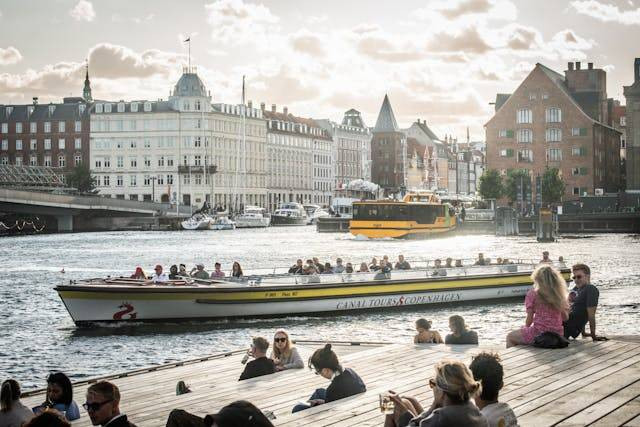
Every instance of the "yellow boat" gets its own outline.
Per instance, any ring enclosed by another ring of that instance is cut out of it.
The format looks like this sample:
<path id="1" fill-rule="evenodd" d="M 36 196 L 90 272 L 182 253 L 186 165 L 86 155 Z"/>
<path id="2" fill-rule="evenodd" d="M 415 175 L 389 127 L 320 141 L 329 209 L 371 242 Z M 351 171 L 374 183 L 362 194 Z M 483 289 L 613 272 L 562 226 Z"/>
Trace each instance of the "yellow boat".
<path id="1" fill-rule="evenodd" d="M 401 201 L 391 200 L 362 201 L 353 203 L 353 217 L 350 223 L 350 232 L 356 236 L 361 235 L 371 238 L 422 238 L 451 231 L 456 228 L 456 216 L 452 206 L 441 202 L 437 195 L 429 191 L 409 192 Z"/>

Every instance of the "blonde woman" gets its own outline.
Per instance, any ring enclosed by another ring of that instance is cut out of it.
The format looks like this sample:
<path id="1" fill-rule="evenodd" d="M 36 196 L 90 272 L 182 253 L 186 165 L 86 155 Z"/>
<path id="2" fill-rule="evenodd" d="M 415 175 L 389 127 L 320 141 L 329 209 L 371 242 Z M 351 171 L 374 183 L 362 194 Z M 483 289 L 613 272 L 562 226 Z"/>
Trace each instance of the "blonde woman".
<path id="1" fill-rule="evenodd" d="M 290 369 L 300 369 L 304 368 L 304 363 L 297 350 L 292 344 L 288 334 L 283 328 L 276 331 L 274 336 L 273 349 L 271 354 L 271 358 L 274 362 L 276 366 L 276 371 L 280 371 Z"/>
<path id="2" fill-rule="evenodd" d="M 527 294 L 525 300 L 525 306 L 527 314 L 525 325 L 519 329 L 511 332 L 507 336 L 507 348 L 518 345 L 531 345 L 536 337 L 545 332 L 553 332 L 562 336 L 564 332 L 563 327 L 563 320 L 568 320 L 569 305 L 567 295 L 567 286 L 565 280 L 557 270 L 550 265 L 546 264 L 540 266 L 532 273 L 533 287 Z"/>
<path id="3" fill-rule="evenodd" d="M 431 407 L 425 411 L 416 399 L 411 397 L 403 397 L 389 390 L 390 397 L 394 402 L 394 413 L 386 416 L 385 427 L 420 427 L 435 426 L 442 427 L 449 426 L 488 427 L 487 419 L 483 416 L 478 408 L 471 402 L 471 398 L 481 391 L 480 383 L 475 381 L 469 369 L 460 361 L 441 361 L 435 366 L 436 376 L 429 380 L 429 385 L 433 391 L 434 398 Z"/>

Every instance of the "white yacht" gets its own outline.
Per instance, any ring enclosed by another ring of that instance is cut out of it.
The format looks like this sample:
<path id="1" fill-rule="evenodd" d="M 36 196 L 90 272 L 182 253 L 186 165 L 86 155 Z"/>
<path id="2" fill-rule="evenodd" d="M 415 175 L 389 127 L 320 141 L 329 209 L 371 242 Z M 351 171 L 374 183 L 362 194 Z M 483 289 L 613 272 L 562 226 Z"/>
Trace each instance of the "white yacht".
<path id="1" fill-rule="evenodd" d="M 228 217 L 223 215 L 224 216 L 220 216 L 216 217 L 211 226 L 211 229 L 216 230 L 233 230 L 237 227 L 236 226 L 235 222 L 230 220 Z"/>
<path id="2" fill-rule="evenodd" d="M 182 228 L 186 230 L 207 230 L 211 229 L 214 222 L 213 218 L 206 214 L 198 213 L 185 220 L 181 222 Z"/>
<path id="3" fill-rule="evenodd" d="M 236 228 L 256 228 L 269 227 L 271 220 L 271 218 L 264 208 L 257 206 L 246 206 L 243 213 L 240 214 L 235 217 Z"/>

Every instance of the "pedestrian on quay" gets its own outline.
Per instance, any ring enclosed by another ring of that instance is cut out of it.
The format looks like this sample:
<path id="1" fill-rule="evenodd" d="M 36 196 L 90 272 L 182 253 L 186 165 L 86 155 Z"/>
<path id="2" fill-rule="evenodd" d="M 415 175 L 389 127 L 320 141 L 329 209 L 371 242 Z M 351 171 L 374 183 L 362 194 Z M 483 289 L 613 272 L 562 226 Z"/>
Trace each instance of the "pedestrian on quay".
<path id="1" fill-rule="evenodd" d="M 24 427 L 72 427 L 71 423 L 65 419 L 63 415 L 56 411 L 51 409 L 47 409 L 32 418 L 26 423 L 21 426 Z M 17 424 L 16 427 L 20 427 Z M 4 424 L 1 425 L 4 427 Z"/>
<path id="2" fill-rule="evenodd" d="M 276 371 L 280 371 L 290 369 L 304 369 L 304 363 L 297 349 L 291 341 L 287 331 L 283 329 L 280 329 L 275 332 L 272 352 L 270 358 L 272 359 L 275 365 Z"/>
<path id="3" fill-rule="evenodd" d="M 67 420 L 72 421 L 80 418 L 80 412 L 76 403 L 73 399 L 73 388 L 70 380 L 63 372 L 56 372 L 49 375 L 47 379 L 47 383 L 46 400 L 40 406 L 33 408 L 33 413 L 38 414 L 47 409 L 53 409 L 61 413 Z"/>
<path id="4" fill-rule="evenodd" d="M 126 414 L 120 412 L 119 404 L 121 397 L 119 389 L 115 384 L 107 381 L 100 381 L 93 384 L 87 389 L 86 398 L 86 402 L 82 405 L 88 413 L 93 426 L 124 427 L 137 427 L 129 421 Z"/>
<path id="5" fill-rule="evenodd" d="M 19 383 L 13 379 L 9 379 L 2 382 L 0 389 L 0 426 L 15 427 L 21 426 L 32 418 L 33 418 L 34 414 L 31 409 L 30 409 L 22 403 L 20 399 L 21 395 L 21 389 Z"/>
<path id="6" fill-rule="evenodd" d="M 486 417 L 490 427 L 517 427 L 517 417 L 511 408 L 507 403 L 498 401 L 499 393 L 503 386 L 503 382 L 504 372 L 499 355 L 495 353 L 483 352 L 473 357 L 469 367 L 475 380 L 481 382 L 481 392 L 475 395 L 474 400 L 481 413 Z"/>

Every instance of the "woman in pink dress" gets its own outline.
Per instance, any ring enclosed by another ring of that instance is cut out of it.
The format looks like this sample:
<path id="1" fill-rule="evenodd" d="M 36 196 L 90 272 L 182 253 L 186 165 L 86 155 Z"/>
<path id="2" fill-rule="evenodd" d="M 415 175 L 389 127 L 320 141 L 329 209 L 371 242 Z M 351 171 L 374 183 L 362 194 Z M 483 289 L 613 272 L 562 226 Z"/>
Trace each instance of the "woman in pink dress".
<path id="1" fill-rule="evenodd" d="M 567 286 L 563 277 L 556 269 L 549 265 L 541 265 L 532 273 L 533 287 L 526 295 L 525 304 L 527 316 L 524 326 L 507 334 L 507 348 L 517 345 L 531 345 L 536 337 L 545 332 L 553 332 L 563 336 L 563 320 L 568 319 L 569 305 L 567 295 Z"/>

